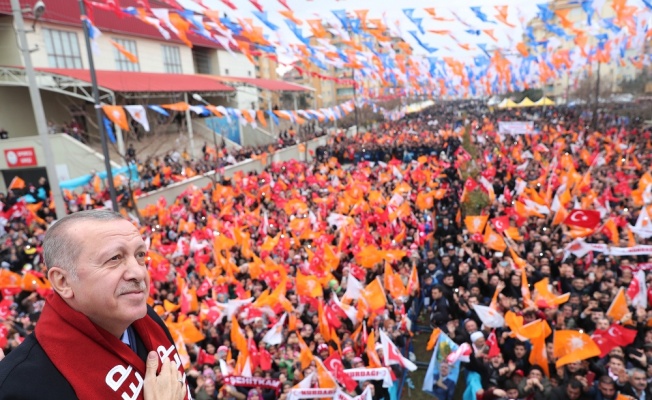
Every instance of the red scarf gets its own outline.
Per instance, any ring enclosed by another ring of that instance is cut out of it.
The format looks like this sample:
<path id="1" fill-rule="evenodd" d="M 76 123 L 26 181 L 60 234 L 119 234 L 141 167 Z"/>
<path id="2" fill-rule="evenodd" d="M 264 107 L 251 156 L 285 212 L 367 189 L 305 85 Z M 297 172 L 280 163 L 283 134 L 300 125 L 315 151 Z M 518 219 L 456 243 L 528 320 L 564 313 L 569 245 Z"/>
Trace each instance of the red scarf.
<path id="1" fill-rule="evenodd" d="M 73 388 L 79 399 L 144 399 L 143 384 L 147 365 L 131 348 L 109 332 L 93 323 L 83 314 L 70 308 L 57 293 L 52 293 L 46 299 L 46 303 L 35 329 L 36 338 L 49 358 Z M 175 347 L 159 324 L 150 317 L 146 316 L 136 321 L 132 325 L 148 351 L 156 350 L 160 358 L 167 357 L 177 364 L 185 382 L 185 374 Z M 192 398 L 187 394 L 186 399 Z"/>

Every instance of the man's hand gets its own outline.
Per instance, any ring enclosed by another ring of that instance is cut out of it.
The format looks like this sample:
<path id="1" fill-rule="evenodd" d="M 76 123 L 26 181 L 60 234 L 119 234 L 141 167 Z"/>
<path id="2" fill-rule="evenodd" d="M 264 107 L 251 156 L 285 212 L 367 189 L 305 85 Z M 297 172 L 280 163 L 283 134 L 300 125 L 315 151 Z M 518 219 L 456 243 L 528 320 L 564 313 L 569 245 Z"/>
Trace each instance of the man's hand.
<path id="1" fill-rule="evenodd" d="M 146 366 L 146 372 L 144 382 L 144 400 L 183 400 L 187 391 L 186 384 L 182 379 L 182 375 L 174 364 L 173 365 L 167 357 L 163 362 L 160 372 L 158 376 L 156 374 L 159 363 L 159 356 L 155 351 L 151 351 L 148 355 Z"/>

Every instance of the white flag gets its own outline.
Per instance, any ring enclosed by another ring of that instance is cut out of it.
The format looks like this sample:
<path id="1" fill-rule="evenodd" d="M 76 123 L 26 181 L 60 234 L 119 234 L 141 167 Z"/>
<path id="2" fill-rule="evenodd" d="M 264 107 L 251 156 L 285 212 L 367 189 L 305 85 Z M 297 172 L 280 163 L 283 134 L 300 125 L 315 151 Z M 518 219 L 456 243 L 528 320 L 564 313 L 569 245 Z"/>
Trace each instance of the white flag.
<path id="1" fill-rule="evenodd" d="M 277 345 L 283 343 L 283 327 L 287 316 L 286 312 L 277 323 L 265 334 L 261 340 L 263 342 L 272 345 Z"/>
<path id="2" fill-rule="evenodd" d="M 132 118 L 140 124 L 148 133 L 150 130 L 150 128 L 146 113 L 144 106 L 140 105 L 128 105 L 123 107 L 128 111 Z"/>

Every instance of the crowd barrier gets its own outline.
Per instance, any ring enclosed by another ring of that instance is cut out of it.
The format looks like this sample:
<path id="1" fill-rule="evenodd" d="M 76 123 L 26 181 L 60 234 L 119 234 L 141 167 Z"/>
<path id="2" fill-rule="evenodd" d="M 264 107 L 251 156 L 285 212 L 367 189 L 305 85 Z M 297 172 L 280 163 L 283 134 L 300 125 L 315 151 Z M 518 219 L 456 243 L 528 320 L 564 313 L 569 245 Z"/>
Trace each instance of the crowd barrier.
<path id="1" fill-rule="evenodd" d="M 215 170 L 209 172 L 165 187 L 154 191 L 148 192 L 136 198 L 136 202 L 139 209 L 143 209 L 151 204 L 156 204 L 158 200 L 162 197 L 170 204 L 174 202 L 177 197 L 192 185 L 196 187 L 203 187 L 217 179 Z M 327 136 L 323 136 L 303 143 L 306 149 L 305 153 L 300 151 L 300 145 L 296 145 L 278 150 L 268 158 L 268 162 L 279 162 L 292 160 L 307 161 L 312 161 L 311 151 L 314 152 L 319 147 L 327 144 Z M 250 159 L 224 168 L 224 177 L 231 177 L 238 172 L 248 173 L 254 171 L 259 173 L 263 171 L 266 166 L 259 159 Z"/>

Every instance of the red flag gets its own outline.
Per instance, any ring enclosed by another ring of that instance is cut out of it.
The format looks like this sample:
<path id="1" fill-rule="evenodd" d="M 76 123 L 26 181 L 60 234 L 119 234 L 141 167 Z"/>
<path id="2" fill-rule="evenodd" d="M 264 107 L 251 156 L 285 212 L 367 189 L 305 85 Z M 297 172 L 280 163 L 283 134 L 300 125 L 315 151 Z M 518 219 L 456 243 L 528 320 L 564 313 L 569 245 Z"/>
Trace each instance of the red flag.
<path id="1" fill-rule="evenodd" d="M 466 181 L 464 185 L 465 190 L 468 192 L 470 192 L 474 190 L 480 186 L 473 178 L 469 177 Z"/>
<path id="2" fill-rule="evenodd" d="M 495 329 L 493 329 L 487 339 L 486 342 L 490 349 L 488 355 L 489 358 L 495 357 L 501 353 L 499 347 L 497 338 L 495 333 Z"/>
<path id="3" fill-rule="evenodd" d="M 199 297 L 205 296 L 211 288 L 212 286 L 209 280 L 208 279 L 204 279 L 204 280 L 200 286 L 197 290 L 196 295 Z"/>
<path id="4" fill-rule="evenodd" d="M 576 226 L 588 229 L 593 229 L 600 223 L 601 219 L 599 211 L 593 210 L 587 210 L 577 209 L 571 211 L 566 218 L 563 223 L 567 225 Z"/>
<path id="5" fill-rule="evenodd" d="M 512 196 L 511 192 L 506 185 L 504 188 L 504 192 L 503 194 L 506 204 L 508 204 L 508 205 L 512 203 Z"/>
<path id="6" fill-rule="evenodd" d="M 348 391 L 352 391 L 356 389 L 357 383 L 351 377 L 344 372 L 343 364 L 341 359 L 338 353 L 334 352 L 324 361 L 324 365 L 328 371 L 332 373 L 337 381 L 344 385 Z"/>
<path id="7" fill-rule="evenodd" d="M 601 352 L 600 357 L 604 357 L 614 348 L 618 346 L 628 346 L 634 341 L 637 333 L 635 330 L 626 328 L 618 324 L 612 324 L 607 331 L 597 329 L 591 337 L 599 347 Z"/>
<path id="8" fill-rule="evenodd" d="M 197 361 L 196 364 L 199 365 L 207 364 L 211 366 L 215 364 L 215 356 L 207 353 L 207 352 L 202 349 L 201 348 L 197 357 Z"/>
<path id="9" fill-rule="evenodd" d="M 495 231 L 501 234 L 510 226 L 509 221 L 509 216 L 505 215 L 505 216 L 498 217 L 491 220 L 492 223 L 495 229 Z"/>

